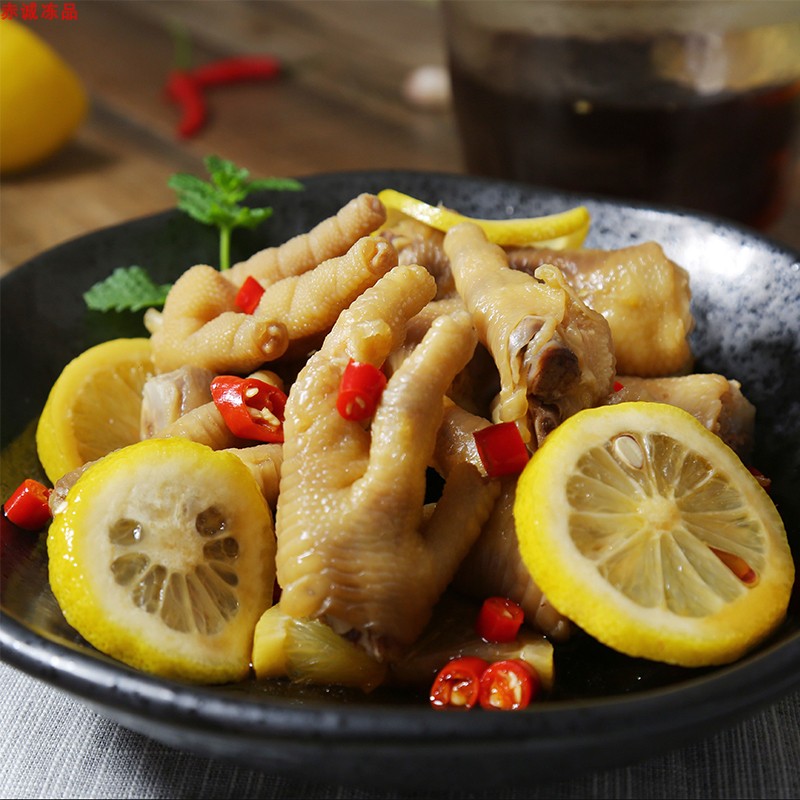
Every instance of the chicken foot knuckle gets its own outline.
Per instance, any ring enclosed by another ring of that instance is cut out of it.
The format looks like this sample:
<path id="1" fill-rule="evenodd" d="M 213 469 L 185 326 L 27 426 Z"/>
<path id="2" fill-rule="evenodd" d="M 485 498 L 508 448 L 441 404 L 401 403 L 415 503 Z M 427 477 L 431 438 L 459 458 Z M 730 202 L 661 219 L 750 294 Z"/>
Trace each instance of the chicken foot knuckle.
<path id="1" fill-rule="evenodd" d="M 285 326 L 280 322 L 262 319 L 237 312 L 235 302 L 236 291 L 232 283 L 210 266 L 196 265 L 183 274 L 173 286 L 167 298 L 159 327 L 151 336 L 154 362 L 158 372 L 168 372 L 187 364 L 211 370 L 216 373 L 252 371 L 265 362 L 279 358 L 288 347 L 288 337 Z"/>
<path id="2" fill-rule="evenodd" d="M 287 277 L 268 287 L 254 313 L 255 318 L 280 320 L 286 327 L 290 343 L 287 355 L 304 355 L 316 348 L 332 327 L 340 313 L 383 275 L 397 265 L 397 253 L 391 245 L 377 238 L 365 237 L 360 239 L 343 255 L 329 259 L 302 275 Z"/>

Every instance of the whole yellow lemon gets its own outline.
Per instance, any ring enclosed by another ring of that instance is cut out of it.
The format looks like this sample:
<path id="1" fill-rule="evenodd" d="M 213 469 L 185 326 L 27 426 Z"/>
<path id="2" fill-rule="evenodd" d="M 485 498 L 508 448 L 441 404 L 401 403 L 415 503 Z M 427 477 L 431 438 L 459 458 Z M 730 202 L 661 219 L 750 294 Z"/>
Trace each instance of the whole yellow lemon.
<path id="1" fill-rule="evenodd" d="M 0 172 L 7 173 L 20 171 L 37 164 L 53 154 L 69 139 L 85 116 L 88 106 L 87 94 L 75 71 L 42 39 L 28 27 L 13 20 L 1 20 L 0 25 L 0 154 Z"/>

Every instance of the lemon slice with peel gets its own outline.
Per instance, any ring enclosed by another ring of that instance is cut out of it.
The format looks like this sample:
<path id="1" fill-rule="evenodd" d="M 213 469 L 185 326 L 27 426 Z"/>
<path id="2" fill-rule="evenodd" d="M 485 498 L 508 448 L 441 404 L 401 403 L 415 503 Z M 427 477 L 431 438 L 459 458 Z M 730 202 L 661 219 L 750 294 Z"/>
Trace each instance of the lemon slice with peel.
<path id="1" fill-rule="evenodd" d="M 257 623 L 254 636 L 252 662 L 257 679 L 287 677 L 296 683 L 325 684 L 359 688 L 369 692 L 382 683 L 386 675 L 387 668 L 373 659 L 359 646 L 336 633 L 322 621 L 313 619 L 295 619 L 285 614 L 278 603 L 266 610 Z"/>
<path id="2" fill-rule="evenodd" d="M 794 578 L 794 566 L 783 524 L 773 502 L 731 449 L 686 411 L 662 404 L 635 402 L 581 411 L 555 429 L 525 467 L 518 481 L 514 513 L 521 555 L 532 576 L 554 606 L 599 641 L 625 654 L 686 666 L 712 665 L 734 661 L 766 637 L 785 617 Z"/>
<path id="3" fill-rule="evenodd" d="M 497 220 L 471 218 L 440 205 L 435 206 L 392 189 L 384 189 L 377 194 L 389 213 L 387 225 L 391 223 L 391 212 L 399 212 L 444 233 L 456 225 L 468 221 L 477 224 L 483 231 L 489 241 L 504 247 L 519 247 L 532 246 L 556 249 L 575 248 L 582 246 L 590 228 L 591 217 L 587 207 L 578 206 L 563 212 L 536 217 Z"/>
<path id="4" fill-rule="evenodd" d="M 54 482 L 67 473 L 103 456 L 116 449 L 138 441 L 143 387 L 145 382 L 154 372 L 149 338 L 132 338 L 110 340 L 88 349 L 67 364 L 52 387 L 37 426 L 36 442 L 39 459 L 49 479 Z"/>
<path id="5" fill-rule="evenodd" d="M 159 676 L 199 683 L 218 683 L 240 680 L 249 674 L 254 626 L 271 601 L 275 574 L 275 538 L 271 513 L 248 468 L 235 456 L 185 439 L 150 439 L 115 451 L 87 469 L 68 492 L 65 505 L 55 516 L 47 537 L 50 585 L 66 619 L 96 649 L 133 667 Z"/>

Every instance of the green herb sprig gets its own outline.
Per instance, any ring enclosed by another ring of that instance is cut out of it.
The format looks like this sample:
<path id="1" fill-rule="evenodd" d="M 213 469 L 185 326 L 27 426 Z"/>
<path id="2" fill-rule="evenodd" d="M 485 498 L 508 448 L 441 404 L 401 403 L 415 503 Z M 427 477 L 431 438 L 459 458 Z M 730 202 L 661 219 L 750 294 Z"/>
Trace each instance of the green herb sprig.
<path id="1" fill-rule="evenodd" d="M 230 243 L 233 230 L 240 227 L 252 229 L 270 217 L 274 211 L 270 207 L 252 208 L 240 204 L 252 192 L 266 190 L 301 190 L 303 185 L 294 179 L 280 178 L 250 179 L 248 170 L 218 156 L 212 155 L 205 158 L 205 166 L 211 178 L 208 182 L 188 173 L 177 173 L 169 179 L 168 184 L 177 194 L 179 208 L 201 223 L 217 226 L 220 232 L 219 270 L 227 270 L 230 266 Z"/>
<path id="2" fill-rule="evenodd" d="M 177 194 L 177 206 L 195 220 L 218 228 L 220 234 L 219 263 L 220 270 L 230 269 L 230 247 L 232 232 L 237 228 L 254 228 L 271 217 L 273 212 L 271 207 L 251 208 L 241 204 L 251 193 L 264 190 L 281 191 L 303 190 L 303 185 L 294 179 L 273 177 L 262 179 L 251 179 L 248 170 L 216 155 L 210 155 L 203 160 L 210 177 L 208 181 L 186 173 L 176 173 L 169 179 L 168 184 Z M 83 296 L 88 309 L 100 311 L 137 311 L 145 308 L 163 306 L 171 284 L 156 285 L 143 267 L 137 266 L 116 268 L 108 278 L 93 285 Z"/>

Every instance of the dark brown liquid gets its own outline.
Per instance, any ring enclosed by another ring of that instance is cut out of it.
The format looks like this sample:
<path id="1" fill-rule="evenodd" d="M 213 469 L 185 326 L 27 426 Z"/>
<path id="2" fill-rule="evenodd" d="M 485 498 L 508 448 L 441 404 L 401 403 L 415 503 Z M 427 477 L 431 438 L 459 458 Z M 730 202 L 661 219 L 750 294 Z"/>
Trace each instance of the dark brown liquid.
<path id="1" fill-rule="evenodd" d="M 549 187 L 682 206 L 758 226 L 766 225 L 779 214 L 787 191 L 793 132 L 800 117 L 800 82 L 741 94 L 726 93 L 705 95 L 665 86 L 648 105 L 634 88 L 627 97 L 592 102 L 582 98 L 561 99 L 549 90 L 538 95 L 526 84 L 523 94 L 500 92 L 451 59 L 452 83 L 457 120 L 461 130 L 466 166 L 471 173 L 518 180 Z M 513 43 L 505 42 L 505 54 L 514 53 Z"/>

